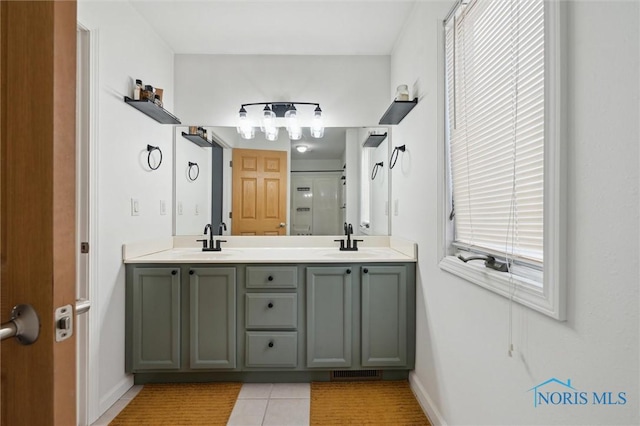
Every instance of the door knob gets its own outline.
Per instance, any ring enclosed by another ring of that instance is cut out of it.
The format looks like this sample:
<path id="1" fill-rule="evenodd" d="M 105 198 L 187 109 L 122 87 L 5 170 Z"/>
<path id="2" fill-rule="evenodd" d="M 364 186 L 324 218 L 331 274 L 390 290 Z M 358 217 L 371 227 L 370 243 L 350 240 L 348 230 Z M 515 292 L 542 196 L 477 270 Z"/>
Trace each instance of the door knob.
<path id="1" fill-rule="evenodd" d="M 0 341 L 15 336 L 19 343 L 23 345 L 29 345 L 35 342 L 39 338 L 40 323 L 39 318 L 34 308 L 29 304 L 21 304 L 16 306 L 12 309 L 10 321 L 1 325 L 0 332 Z"/>
<path id="2" fill-rule="evenodd" d="M 282 222 L 279 224 L 279 227 L 284 228 L 286 225 L 286 223 Z"/>

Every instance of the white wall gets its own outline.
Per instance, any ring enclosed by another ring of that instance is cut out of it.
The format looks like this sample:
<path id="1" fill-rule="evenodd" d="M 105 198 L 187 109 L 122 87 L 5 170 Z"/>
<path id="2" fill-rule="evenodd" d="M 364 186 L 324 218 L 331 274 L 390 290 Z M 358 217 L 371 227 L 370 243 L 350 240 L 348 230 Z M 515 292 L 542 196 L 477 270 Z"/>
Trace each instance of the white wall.
<path id="1" fill-rule="evenodd" d="M 342 159 L 300 159 L 298 160 L 292 160 L 291 165 L 291 170 L 294 171 L 342 171 L 344 163 L 343 164 Z"/>
<path id="2" fill-rule="evenodd" d="M 174 102 L 173 53 L 156 35 L 128 2 L 96 2 L 80 1 L 78 5 L 78 21 L 89 30 L 98 54 L 97 109 L 97 140 L 92 142 L 98 158 L 97 187 L 98 235 L 92 235 L 90 243 L 99 260 L 94 274 L 99 279 L 92 287 L 99 290 L 90 296 L 94 303 L 90 312 L 93 321 L 98 320 L 99 336 L 90 336 L 99 339 L 94 363 L 97 367 L 90 377 L 94 385 L 98 380 L 99 408 L 91 412 L 91 422 L 121 396 L 133 383 L 132 377 L 124 373 L 125 268 L 122 262 L 122 244 L 172 235 L 172 126 L 160 124 L 123 102 L 123 97 L 130 94 L 134 79 L 139 78 L 145 83 L 164 88 L 163 99 L 166 109 L 172 111 Z M 161 167 L 155 171 L 148 171 L 146 145 L 160 146 L 164 157 Z M 140 216 L 131 216 L 130 198 L 138 198 L 140 207 Z M 160 216 L 160 200 L 165 200 L 168 208 L 167 216 Z"/>
<path id="3" fill-rule="evenodd" d="M 389 79 L 389 56 L 333 56 L 183 55 L 176 55 L 175 68 L 176 94 L 176 114 L 187 124 L 192 124 L 235 127 L 238 123 L 238 113 L 241 104 L 254 102 L 283 101 L 320 102 L 326 127 L 351 127 L 375 125 L 389 105 L 387 90 Z M 260 115 L 261 105 L 247 109 L 250 114 Z M 304 114 L 311 114 L 314 107 L 308 107 Z M 298 111 L 302 117 L 305 106 L 301 106 Z"/>
<path id="4" fill-rule="evenodd" d="M 398 84 L 408 84 L 420 98 L 417 106 L 393 131 L 394 146 L 404 144 L 408 147 L 393 170 L 393 197 L 399 200 L 399 215 L 392 218 L 392 235 L 412 239 L 418 243 L 417 300 L 417 350 L 414 389 L 428 406 L 433 422 L 463 424 L 638 424 L 639 370 L 638 335 L 638 258 L 639 213 L 638 92 L 639 15 L 638 2 L 571 2 L 567 3 L 568 127 L 568 291 L 567 322 L 559 322 L 516 304 L 513 309 L 514 358 L 508 358 L 508 300 L 438 269 L 438 177 L 443 171 L 438 169 L 438 127 L 443 119 L 438 90 L 438 56 L 442 48 L 437 41 L 441 21 L 453 2 L 419 2 L 394 49 L 388 95 L 390 100 Z M 534 408 L 532 394 L 526 390 L 552 377 L 571 381 L 579 391 L 627 392 L 626 406 L 545 406 Z"/>

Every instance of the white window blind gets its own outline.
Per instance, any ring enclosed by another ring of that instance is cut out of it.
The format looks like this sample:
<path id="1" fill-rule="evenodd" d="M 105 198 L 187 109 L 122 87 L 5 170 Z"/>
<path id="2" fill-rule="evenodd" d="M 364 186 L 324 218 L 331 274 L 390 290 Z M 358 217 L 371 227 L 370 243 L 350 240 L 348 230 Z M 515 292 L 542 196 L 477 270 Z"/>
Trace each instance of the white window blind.
<path id="1" fill-rule="evenodd" d="M 445 36 L 447 132 L 451 190 L 454 207 L 454 245 L 489 253 L 504 253 L 507 258 L 542 264 L 543 258 L 544 132 L 545 114 L 544 89 L 544 0 L 472 0 L 458 11 L 445 25 Z"/>

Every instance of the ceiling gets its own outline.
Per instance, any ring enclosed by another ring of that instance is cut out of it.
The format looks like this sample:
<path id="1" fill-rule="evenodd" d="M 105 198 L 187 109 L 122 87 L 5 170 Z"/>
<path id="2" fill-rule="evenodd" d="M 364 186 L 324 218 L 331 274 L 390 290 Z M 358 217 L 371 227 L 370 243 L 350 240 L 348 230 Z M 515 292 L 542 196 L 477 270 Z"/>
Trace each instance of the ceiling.
<path id="1" fill-rule="evenodd" d="M 230 0 L 189 1 L 175 0 L 129 0 L 132 4 L 176 54 L 231 54 L 254 55 L 389 55 L 416 1 L 394 0 L 364 0 L 354 1 L 324 0 L 266 0 L 260 1 Z"/>
<path id="2" fill-rule="evenodd" d="M 346 134 L 347 128 L 341 128 L 335 127 L 333 128 L 325 128 L 323 138 L 319 139 L 311 138 L 308 127 L 303 129 L 303 139 L 291 142 L 291 160 L 318 159 L 341 159 L 345 150 Z M 300 153 L 294 148 L 299 145 L 304 145 L 308 147 L 308 151 L 304 153 Z M 283 135 L 286 136 L 286 130 Z"/>

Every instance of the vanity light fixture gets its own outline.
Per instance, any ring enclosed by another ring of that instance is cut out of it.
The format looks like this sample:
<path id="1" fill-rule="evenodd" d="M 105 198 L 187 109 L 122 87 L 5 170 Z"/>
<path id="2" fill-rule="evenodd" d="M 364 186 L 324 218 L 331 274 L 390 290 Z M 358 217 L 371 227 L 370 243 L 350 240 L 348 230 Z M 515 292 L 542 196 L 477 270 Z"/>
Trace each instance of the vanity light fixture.
<path id="1" fill-rule="evenodd" d="M 307 151 L 308 149 L 309 148 L 305 145 L 298 145 L 297 147 L 296 145 L 296 149 L 299 153 L 303 153 Z"/>
<path id="2" fill-rule="evenodd" d="M 243 139 L 253 139 L 255 136 L 255 128 L 260 126 L 260 130 L 265 134 L 265 138 L 270 141 L 278 140 L 279 127 L 286 127 L 290 140 L 300 140 L 302 137 L 302 126 L 300 122 L 299 112 L 295 105 L 310 105 L 315 106 L 310 125 L 311 136 L 315 138 L 323 138 L 324 128 L 322 117 L 322 111 L 318 103 L 298 102 L 260 102 L 254 103 L 242 104 L 239 113 L 239 123 L 237 127 L 237 131 Z M 255 126 L 249 118 L 245 107 L 254 106 L 256 105 L 264 105 L 262 116 L 259 126 Z"/>

